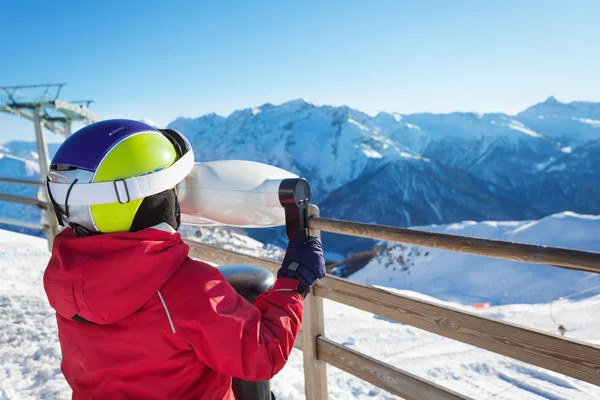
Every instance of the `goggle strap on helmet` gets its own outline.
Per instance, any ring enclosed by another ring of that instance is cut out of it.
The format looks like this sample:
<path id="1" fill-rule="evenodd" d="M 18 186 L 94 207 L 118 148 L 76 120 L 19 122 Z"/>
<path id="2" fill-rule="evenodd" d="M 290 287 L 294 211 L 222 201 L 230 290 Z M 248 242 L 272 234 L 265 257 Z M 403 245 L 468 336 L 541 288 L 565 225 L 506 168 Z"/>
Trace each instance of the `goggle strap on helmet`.
<path id="1" fill-rule="evenodd" d="M 68 196 L 68 204 L 73 206 L 118 203 L 123 203 L 153 195 L 172 188 L 185 179 L 194 166 L 194 155 L 192 151 L 188 151 L 182 157 L 169 167 L 159 171 L 141 176 L 107 182 L 77 184 L 48 182 L 48 189 L 56 204 L 66 205 Z"/>
<path id="2" fill-rule="evenodd" d="M 62 217 L 62 210 L 61 210 L 59 205 L 55 201 L 49 186 L 50 182 L 48 178 L 46 180 L 46 185 L 48 194 L 56 217 L 58 222 L 61 227 L 64 227 L 65 225 L 64 221 Z"/>

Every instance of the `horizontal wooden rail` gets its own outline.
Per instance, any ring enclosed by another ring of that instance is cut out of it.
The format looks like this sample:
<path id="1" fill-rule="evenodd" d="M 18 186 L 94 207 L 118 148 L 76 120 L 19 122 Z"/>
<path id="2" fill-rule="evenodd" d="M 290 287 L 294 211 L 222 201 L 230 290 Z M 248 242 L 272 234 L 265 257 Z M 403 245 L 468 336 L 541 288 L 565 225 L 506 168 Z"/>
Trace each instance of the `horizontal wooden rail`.
<path id="1" fill-rule="evenodd" d="M 249 255 L 224 249 L 219 247 L 198 242 L 191 240 L 184 240 L 190 247 L 189 255 L 194 258 L 195 258 L 221 265 L 234 264 L 246 264 L 264 267 L 275 274 L 282 264 L 275 261 Z"/>
<path id="2" fill-rule="evenodd" d="M 34 223 L 16 220 L 12 219 L 0 218 L 0 224 L 5 224 L 9 225 L 18 226 L 31 229 L 40 230 L 44 231 L 48 229 L 48 225 L 43 225 L 39 223 L 38 224 Z"/>
<path id="3" fill-rule="evenodd" d="M 334 366 L 402 398 L 408 400 L 446 400 L 469 399 L 469 398 L 416 376 L 346 347 L 323 337 L 317 337 L 317 343 L 318 359 Z"/>
<path id="4" fill-rule="evenodd" d="M 0 177 L 0 182 L 8 183 L 23 184 L 27 184 L 32 185 L 41 186 L 44 184 L 43 183 L 39 181 L 27 180 L 8 178 L 6 178 Z"/>
<path id="5" fill-rule="evenodd" d="M 600 347 L 583 342 L 534 330 L 509 323 L 495 320 L 430 302 L 392 293 L 384 290 L 359 284 L 327 274 L 313 289 L 316 295 L 402 323 L 406 324 L 506 356 L 564 374 L 600 386 Z M 273 271 L 279 268 L 278 262 L 235 252 L 200 243 L 187 241 L 191 247 L 190 256 L 219 264 L 244 263 L 261 266 Z"/>
<path id="6" fill-rule="evenodd" d="M 380 316 L 506 356 L 598 385 L 600 385 L 600 347 L 583 342 L 527 328 L 507 322 L 495 320 L 472 313 L 455 309 L 426 301 L 392 293 L 381 289 L 367 286 L 332 276 L 327 276 L 314 287 L 315 294 Z"/>
<path id="7" fill-rule="evenodd" d="M 417 230 L 372 224 L 352 222 L 318 217 L 312 217 L 309 222 L 310 228 L 336 233 L 380 240 L 392 241 L 453 251 L 537 264 L 545 264 L 569 269 L 600 273 L 600 253 L 519 243 L 508 242 L 446 234 L 419 231 Z"/>
<path id="8" fill-rule="evenodd" d="M 0 200 L 8 201 L 13 202 L 31 205 L 37 206 L 40 208 L 45 209 L 45 207 L 46 203 L 37 199 L 24 197 L 5 194 L 0 194 Z"/>

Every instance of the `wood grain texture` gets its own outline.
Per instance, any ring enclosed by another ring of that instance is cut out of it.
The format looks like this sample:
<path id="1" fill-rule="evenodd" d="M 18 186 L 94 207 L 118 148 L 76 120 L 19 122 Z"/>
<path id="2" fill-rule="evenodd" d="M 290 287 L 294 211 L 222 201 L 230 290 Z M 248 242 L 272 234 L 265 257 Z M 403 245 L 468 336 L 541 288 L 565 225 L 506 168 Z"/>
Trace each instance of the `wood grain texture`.
<path id="1" fill-rule="evenodd" d="M 437 233 L 425 232 L 409 229 L 381 225 L 361 223 L 316 217 L 310 219 L 309 226 L 313 229 L 318 229 L 330 232 L 381 240 L 385 240 L 453 251 L 516 261 L 539 264 L 545 264 L 569 269 L 600 273 L 600 253 L 509 242 Z"/>
<path id="2" fill-rule="evenodd" d="M 327 387 L 327 382 L 326 363 L 319 361 L 317 345 L 317 338 L 325 335 L 323 303 L 323 299 L 314 295 L 314 287 L 306 297 L 304 303 L 302 334 L 303 357 L 305 381 L 305 392 L 307 400 L 324 400 L 328 398 Z M 309 205 L 309 217 L 318 216 L 319 212 L 318 208 L 313 205 Z M 310 234 L 320 238 L 320 231 L 316 229 L 312 229 Z"/>
<path id="3" fill-rule="evenodd" d="M 323 309 L 323 299 L 312 294 L 309 294 L 304 301 L 304 308 L 302 332 L 302 340 L 303 360 L 305 380 L 305 392 L 307 400 L 323 400 L 327 399 L 327 383 L 326 362 L 320 361 L 317 346 L 317 338 L 324 336 Z"/>
<path id="4" fill-rule="evenodd" d="M 412 374 L 353 350 L 323 337 L 318 337 L 317 344 L 320 359 L 359 378 L 407 400 L 453 400 L 470 398 L 444 388 Z"/>
<path id="5" fill-rule="evenodd" d="M 44 184 L 43 182 L 37 181 L 27 180 L 8 178 L 0 178 L 0 182 L 10 183 L 21 184 L 27 184 L 39 186 L 43 186 Z"/>
<path id="6" fill-rule="evenodd" d="M 0 194 L 0 200 L 8 201 L 13 202 L 31 205 L 37 206 L 40 208 L 45 209 L 46 205 L 46 203 L 37 199 L 24 197 L 5 194 Z"/>
<path id="7" fill-rule="evenodd" d="M 538 331 L 502 321 L 498 321 L 471 313 L 457 310 L 441 305 L 392 293 L 332 276 L 328 276 L 315 287 L 315 294 L 398 322 L 407 324 L 443 336 L 563 374 L 600 386 L 600 347 L 588 343 Z"/>

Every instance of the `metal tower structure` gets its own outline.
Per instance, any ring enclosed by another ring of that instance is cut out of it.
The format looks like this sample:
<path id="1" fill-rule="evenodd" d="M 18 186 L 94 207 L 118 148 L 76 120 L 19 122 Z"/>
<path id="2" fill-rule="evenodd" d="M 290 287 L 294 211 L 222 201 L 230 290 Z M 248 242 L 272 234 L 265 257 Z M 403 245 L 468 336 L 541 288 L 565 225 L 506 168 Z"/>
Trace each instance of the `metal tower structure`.
<path id="1" fill-rule="evenodd" d="M 92 101 L 90 100 L 68 102 L 59 98 L 62 89 L 66 84 L 55 84 L 27 85 L 0 87 L 0 111 L 33 121 L 40 169 L 40 179 L 45 184 L 50 163 L 47 144 L 43 127 L 55 134 L 67 137 L 71 134 L 71 127 L 73 120 L 86 124 L 99 120 L 88 108 Z M 46 232 L 50 247 L 54 237 L 59 231 L 58 223 L 53 214 L 52 206 L 49 201 L 46 185 L 43 184 L 38 193 L 38 199 L 44 202 L 46 206 L 43 212 L 43 218 L 49 227 Z"/>

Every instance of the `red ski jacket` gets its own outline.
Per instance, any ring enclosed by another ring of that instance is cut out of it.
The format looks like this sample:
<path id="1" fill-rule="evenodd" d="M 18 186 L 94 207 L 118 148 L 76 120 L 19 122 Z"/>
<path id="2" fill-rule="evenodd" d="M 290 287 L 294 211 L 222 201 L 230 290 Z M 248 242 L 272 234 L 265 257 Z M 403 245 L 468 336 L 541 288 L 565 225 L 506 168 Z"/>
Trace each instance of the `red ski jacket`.
<path id="1" fill-rule="evenodd" d="M 63 357 L 61 369 L 73 392 L 73 399 L 232 399 L 231 376 L 249 380 L 268 380 L 285 365 L 301 325 L 304 298 L 294 291 L 299 281 L 284 278 L 276 280 L 274 288 L 260 295 L 253 305 L 237 294 L 216 267 L 188 258 L 188 247 L 177 233 L 150 228 L 134 233 L 117 233 L 75 238 L 71 229 L 66 229 L 55 238 L 51 259 L 44 275 L 44 285 L 51 306 L 56 310 L 59 338 Z"/>

